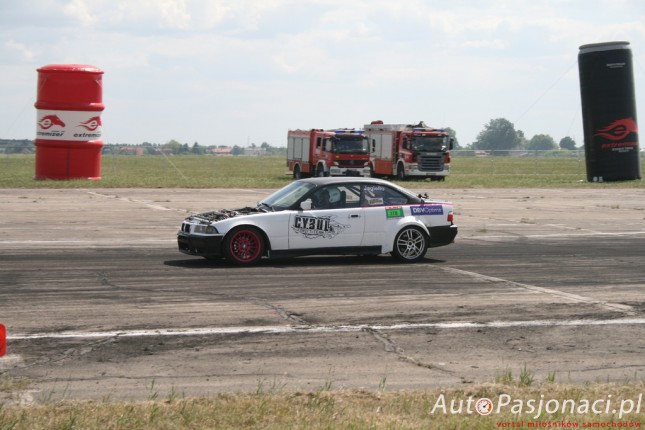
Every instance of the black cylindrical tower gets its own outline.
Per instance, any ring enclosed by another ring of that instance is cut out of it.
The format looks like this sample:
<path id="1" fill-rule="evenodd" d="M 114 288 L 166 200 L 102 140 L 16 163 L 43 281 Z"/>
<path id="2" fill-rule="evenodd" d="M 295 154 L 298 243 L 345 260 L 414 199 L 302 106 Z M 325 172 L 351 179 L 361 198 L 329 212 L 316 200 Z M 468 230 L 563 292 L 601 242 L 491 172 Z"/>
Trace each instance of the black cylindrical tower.
<path id="1" fill-rule="evenodd" d="M 619 41 L 584 45 L 580 47 L 578 58 L 583 120 L 584 142 L 588 182 L 631 180 L 641 178 L 636 108 L 631 50 L 628 42 Z"/>

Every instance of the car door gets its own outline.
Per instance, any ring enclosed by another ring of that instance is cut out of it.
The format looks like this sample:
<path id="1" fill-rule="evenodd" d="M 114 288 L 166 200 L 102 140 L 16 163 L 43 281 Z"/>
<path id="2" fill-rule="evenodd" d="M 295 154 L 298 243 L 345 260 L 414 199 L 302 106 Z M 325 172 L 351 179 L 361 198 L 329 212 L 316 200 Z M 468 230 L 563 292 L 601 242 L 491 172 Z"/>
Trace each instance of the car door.
<path id="1" fill-rule="evenodd" d="M 408 204 L 408 198 L 396 190 L 381 184 L 367 184 L 362 187 L 361 204 L 363 207 L 363 217 L 365 221 L 363 242 L 362 246 L 390 246 L 385 241 L 391 239 L 387 234 L 391 229 L 389 224 L 398 224 L 405 212 L 404 205 Z"/>
<path id="2" fill-rule="evenodd" d="M 292 212 L 290 216 L 289 227 L 289 249 L 307 249 L 353 247 L 361 246 L 365 222 L 359 202 L 360 197 L 359 190 L 355 192 L 350 187 L 335 185 L 319 189 L 312 197 L 313 205 L 311 210 Z"/>

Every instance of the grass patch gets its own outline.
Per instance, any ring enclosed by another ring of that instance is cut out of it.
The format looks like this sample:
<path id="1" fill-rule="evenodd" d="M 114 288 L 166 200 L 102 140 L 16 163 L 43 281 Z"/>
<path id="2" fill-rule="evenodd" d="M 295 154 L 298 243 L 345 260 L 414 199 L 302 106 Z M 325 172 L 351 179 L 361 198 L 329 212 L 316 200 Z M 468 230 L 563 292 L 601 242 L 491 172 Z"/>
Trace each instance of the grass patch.
<path id="1" fill-rule="evenodd" d="M 543 423 L 553 423 L 572 423 L 580 427 L 594 423 L 604 423 L 603 428 L 613 428 L 605 423 L 630 422 L 634 425 L 645 422 L 645 413 L 637 410 L 638 402 L 645 388 L 642 384 L 617 386 L 613 385 L 593 385 L 581 387 L 558 385 L 523 386 L 498 384 L 484 384 L 464 389 L 390 392 L 378 391 L 345 390 L 304 392 L 261 391 L 245 394 L 223 394 L 208 398 L 187 398 L 179 396 L 136 402 L 65 401 L 52 404 L 32 406 L 0 406 L 0 429 L 185 429 L 230 429 L 234 428 L 293 429 L 494 429 L 522 422 L 524 428 L 530 428 L 530 423 Z M 474 406 L 479 399 L 489 399 L 493 401 L 494 410 L 488 417 L 475 412 Z M 585 402 L 603 401 L 596 404 L 596 413 L 588 406 L 585 414 Z M 533 401 L 533 411 L 529 406 L 529 401 Z"/>
<path id="2" fill-rule="evenodd" d="M 26 389 L 29 385 L 28 379 L 22 378 L 15 378 L 4 375 L 0 372 L 0 392 L 4 392 L 8 393 L 12 392 Z"/>
<path id="3" fill-rule="evenodd" d="M 285 158 L 276 156 L 256 157 L 178 156 L 143 156 L 103 155 L 101 163 L 102 179 L 98 181 L 82 180 L 59 181 L 55 180 L 38 181 L 33 179 L 35 172 L 35 155 L 0 155 L 0 188 L 227 188 L 278 188 L 290 182 Z M 644 188 L 645 184 L 641 180 L 598 183 L 587 183 L 584 161 L 576 158 L 528 157 L 454 157 L 451 166 L 451 175 L 443 182 L 432 182 L 428 180 L 410 180 L 403 183 L 408 187 L 445 188 Z"/>

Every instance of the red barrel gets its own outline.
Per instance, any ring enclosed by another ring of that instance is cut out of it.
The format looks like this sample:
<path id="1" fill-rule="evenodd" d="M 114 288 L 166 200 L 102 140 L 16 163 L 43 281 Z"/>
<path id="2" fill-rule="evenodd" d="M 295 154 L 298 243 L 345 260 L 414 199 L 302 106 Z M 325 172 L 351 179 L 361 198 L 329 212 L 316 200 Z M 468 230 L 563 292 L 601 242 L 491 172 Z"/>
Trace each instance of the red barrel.
<path id="1" fill-rule="evenodd" d="M 35 144 L 36 148 L 35 179 L 101 179 L 100 166 L 102 146 L 103 148 L 101 113 L 104 109 L 102 101 L 102 70 L 90 65 L 64 64 L 44 66 L 38 69 L 38 82 L 36 107 L 37 111 L 36 137 Z"/>

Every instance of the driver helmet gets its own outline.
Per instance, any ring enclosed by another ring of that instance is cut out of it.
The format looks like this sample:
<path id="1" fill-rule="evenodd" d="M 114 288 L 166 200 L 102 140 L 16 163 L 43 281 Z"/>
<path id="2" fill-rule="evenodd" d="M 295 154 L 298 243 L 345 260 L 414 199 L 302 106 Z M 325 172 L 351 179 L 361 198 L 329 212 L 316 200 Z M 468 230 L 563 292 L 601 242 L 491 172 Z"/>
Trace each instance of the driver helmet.
<path id="1" fill-rule="evenodd" d="M 340 201 L 341 199 L 341 193 L 337 188 L 333 187 L 329 189 L 329 202 L 332 203 L 336 203 Z"/>

